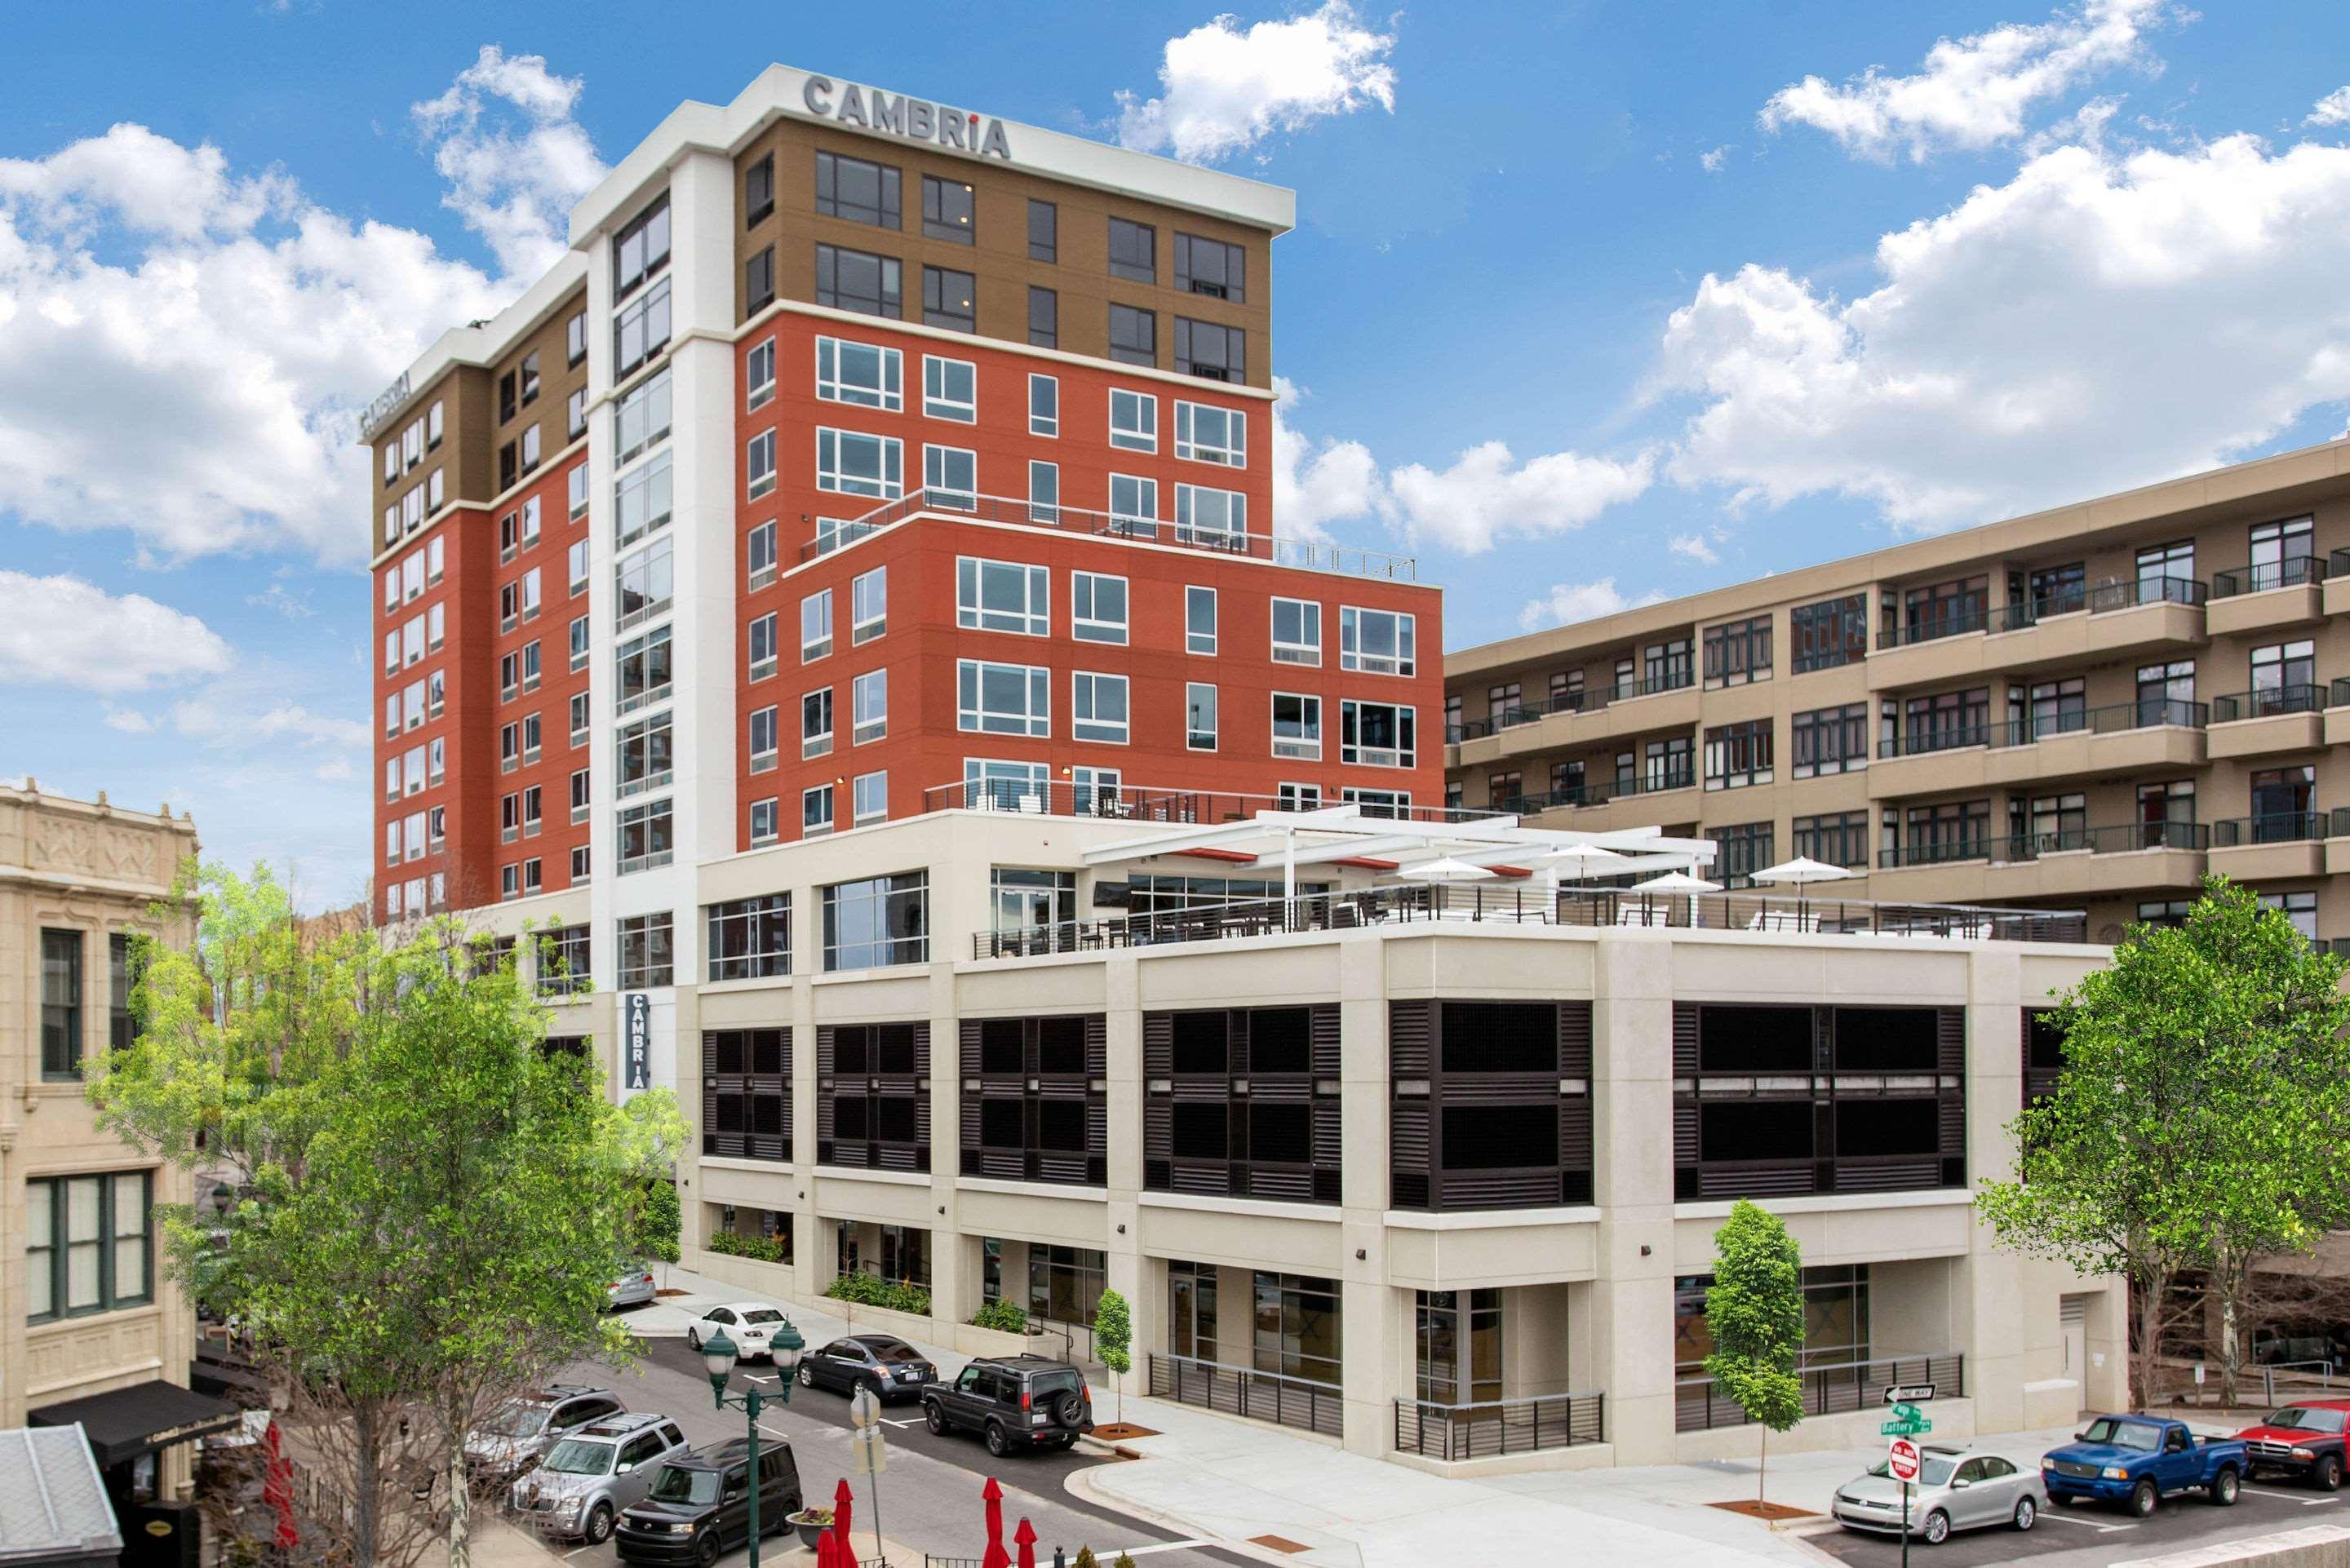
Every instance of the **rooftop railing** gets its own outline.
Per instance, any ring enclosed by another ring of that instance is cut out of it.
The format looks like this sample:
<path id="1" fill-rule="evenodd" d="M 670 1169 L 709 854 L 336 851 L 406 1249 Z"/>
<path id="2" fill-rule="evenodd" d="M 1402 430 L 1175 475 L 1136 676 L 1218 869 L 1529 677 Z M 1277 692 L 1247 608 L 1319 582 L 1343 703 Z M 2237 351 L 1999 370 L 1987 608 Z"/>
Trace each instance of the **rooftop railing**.
<path id="1" fill-rule="evenodd" d="M 1399 886 L 1232 902 L 974 933 L 972 957 L 983 960 L 1097 951 L 1297 933 L 1389 928 L 1428 923 L 1649 928 L 1743 932 L 2075 943 L 2086 940 L 2086 916 L 2081 912 L 1816 898 L 1742 893 L 1642 895 L 1637 888 L 1563 888 L 1555 902 L 1530 878 L 1510 886 Z M 1988 841 L 1976 844 L 1976 857 L 1989 857 Z"/>
<path id="2" fill-rule="evenodd" d="M 1450 1406 L 1404 1398 L 1396 1400 L 1396 1450 L 1449 1462 L 1557 1449 L 1603 1441 L 1605 1394 L 1590 1391 Z"/>
<path id="3" fill-rule="evenodd" d="M 872 509 L 833 532 L 802 545 L 798 555 L 803 562 L 850 545 L 917 514 L 934 514 L 1101 537 L 1165 545 L 1211 554 L 1247 557 L 1296 568 L 1394 581 L 1416 582 L 1415 557 L 1268 535 L 1188 526 L 1162 520 L 929 487 L 914 490 Z"/>
<path id="4" fill-rule="evenodd" d="M 2282 587 L 2323 582 L 2329 574 L 2327 562 L 2314 556 L 2291 556 L 2276 561 L 2253 564 L 2212 574 L 2210 597 L 2217 599 Z"/>
<path id="5" fill-rule="evenodd" d="M 997 778 L 962 781 L 931 787 L 924 794 L 923 811 L 975 810 L 1035 815 L 1074 816 L 1187 825 L 1217 824 L 1248 820 L 1260 812 L 1305 812 L 1349 803 L 1357 805 L 1364 818 L 1442 824 L 1468 824 L 1505 815 L 1487 809 L 1397 804 L 1381 801 L 1347 802 L 1232 792 L 1182 790 L 1119 783 L 1091 783 L 1063 779 L 1016 780 Z"/>

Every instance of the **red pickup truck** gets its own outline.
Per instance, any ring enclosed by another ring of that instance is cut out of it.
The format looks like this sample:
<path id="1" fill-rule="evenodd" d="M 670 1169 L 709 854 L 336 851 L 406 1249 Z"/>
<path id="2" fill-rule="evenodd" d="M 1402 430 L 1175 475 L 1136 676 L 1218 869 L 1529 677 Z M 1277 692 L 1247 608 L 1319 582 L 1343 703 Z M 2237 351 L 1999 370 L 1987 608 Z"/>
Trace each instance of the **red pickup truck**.
<path id="1" fill-rule="evenodd" d="M 2270 1412 L 2260 1423 L 2238 1435 L 2247 1444 L 2251 1466 L 2256 1474 L 2283 1476 L 2306 1481 L 2324 1492 L 2341 1488 L 2350 1459 L 2345 1452 L 2345 1428 L 2350 1428 L 2350 1399 L 2308 1400 Z"/>

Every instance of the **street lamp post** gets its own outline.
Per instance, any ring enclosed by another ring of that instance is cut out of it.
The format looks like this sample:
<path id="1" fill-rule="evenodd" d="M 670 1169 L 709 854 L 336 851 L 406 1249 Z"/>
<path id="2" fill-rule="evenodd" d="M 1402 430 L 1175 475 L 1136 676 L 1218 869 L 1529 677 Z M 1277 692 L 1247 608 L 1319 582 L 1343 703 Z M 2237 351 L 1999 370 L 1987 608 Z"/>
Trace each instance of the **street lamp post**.
<path id="1" fill-rule="evenodd" d="M 759 1416 L 764 1403 L 771 1397 L 789 1404 L 795 1370 L 805 1348 L 805 1339 L 787 1318 L 770 1334 L 771 1357 L 781 1381 L 780 1396 L 764 1395 L 754 1386 L 739 1395 L 729 1394 L 728 1386 L 738 1357 L 737 1347 L 721 1327 L 702 1345 L 702 1352 L 717 1408 L 736 1407 L 745 1410 L 748 1427 L 747 1478 L 748 1496 L 748 1568 L 758 1568 L 762 1536 Z"/>

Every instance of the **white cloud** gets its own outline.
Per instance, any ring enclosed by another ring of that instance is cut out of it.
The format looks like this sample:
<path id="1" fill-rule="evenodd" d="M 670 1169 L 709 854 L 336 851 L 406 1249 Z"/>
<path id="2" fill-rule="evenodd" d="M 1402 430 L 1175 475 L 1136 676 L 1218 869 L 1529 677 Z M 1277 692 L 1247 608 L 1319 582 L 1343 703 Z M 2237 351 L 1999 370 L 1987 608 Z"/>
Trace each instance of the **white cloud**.
<path id="1" fill-rule="evenodd" d="M 1117 134 L 1121 145 L 1198 162 L 1212 162 L 1243 150 L 1274 133 L 1300 130 L 1316 119 L 1352 112 L 1374 104 L 1393 112 L 1397 76 L 1388 58 L 1396 39 L 1371 27 L 1346 0 L 1327 0 L 1317 9 L 1285 20 L 1259 22 L 1243 30 L 1236 17 L 1224 14 L 1166 43 L 1159 74 L 1160 96 L 1146 99 L 1120 91 Z"/>
<path id="2" fill-rule="evenodd" d="M 2334 126 L 2350 123 L 2350 85 L 2335 90 L 2318 101 L 2304 120 L 2305 125 Z"/>
<path id="3" fill-rule="evenodd" d="M 1554 585 L 1544 597 L 1528 602 L 1522 608 L 1518 618 L 1522 629 L 1529 631 L 1586 620 L 1660 601 L 1665 596 L 1655 591 L 1632 599 L 1620 593 L 1612 576 L 1586 583 L 1562 583 Z"/>
<path id="4" fill-rule="evenodd" d="M 1317 442 L 1296 429 L 1289 418 L 1309 393 L 1285 378 L 1274 378 L 1277 397 L 1272 411 L 1274 514 L 1282 536 L 1311 541 L 1327 541 L 1330 522 L 1370 516 L 1387 505 L 1385 483 L 1373 455 L 1360 441 L 1326 439 Z"/>
<path id="5" fill-rule="evenodd" d="M 1765 130 L 1803 123 L 1825 132 L 1855 155 L 1885 161 L 1899 151 L 1918 161 L 1946 149 L 1978 150 L 2023 136 L 2030 110 L 2086 80 L 2122 67 L 2160 69 L 2145 47 L 2145 34 L 2162 20 L 2169 0 L 2090 0 L 2040 24 L 2006 24 L 1960 38 L 1938 40 L 1916 75 L 1887 78 L 1874 67 L 1839 87 L 1814 75 L 1774 94 L 1759 115 Z"/>
<path id="6" fill-rule="evenodd" d="M 1734 144 L 1724 144 L 1700 154 L 1700 161 L 1704 171 L 1709 173 L 1719 173 L 1726 165 L 1729 153 L 1734 150 Z"/>
<path id="7" fill-rule="evenodd" d="M 256 690 L 249 683 L 222 684 L 203 696 L 174 702 L 172 712 L 174 728 L 185 737 L 242 747 L 259 742 L 285 741 L 302 745 L 327 745 L 362 749 L 371 744 L 372 736 L 366 723 L 317 713 L 300 704 L 277 702 L 263 708 L 250 701 Z"/>
<path id="8" fill-rule="evenodd" d="M 289 619 L 307 619 L 315 616 L 316 610 L 306 598 L 289 592 L 282 582 L 273 582 L 260 594 L 247 596 L 244 602 L 250 607 L 274 609 Z"/>
<path id="9" fill-rule="evenodd" d="M 565 250 L 569 211 L 607 172 L 584 129 L 571 118 L 585 81 L 553 75 L 541 55 L 507 57 L 497 45 L 484 45 L 474 65 L 461 73 L 442 96 L 411 106 L 411 118 L 434 149 L 435 167 L 451 185 L 442 203 L 486 239 L 508 275 L 527 279 L 549 267 Z M 499 123 L 498 102 L 519 113 L 521 125 Z"/>
<path id="10" fill-rule="evenodd" d="M 2350 306 L 2332 259 L 2350 248 L 2350 149 L 2308 142 L 2273 155 L 2255 139 L 2240 135 L 2183 151 L 2137 151 L 2123 158 L 2076 144 L 2032 159 L 2007 185 L 1979 187 L 1955 210 L 1879 240 L 1880 286 L 1846 303 L 1782 270 L 1750 265 L 1728 278 L 1710 275 L 1668 324 L 1653 395 L 1679 390 L 1700 400 L 1669 472 L 1680 482 L 1731 487 L 1738 500 L 1777 504 L 1806 493 L 1837 493 L 1875 502 L 1898 525 L 1924 530 L 1983 520 L 2220 464 L 2282 433 L 2311 410 L 2350 399 Z"/>
<path id="11" fill-rule="evenodd" d="M 113 694 L 215 673 L 230 666 L 229 646 L 202 621 L 140 595 L 113 596 L 73 576 L 36 576 L 0 569 L 0 684 L 57 686 Z"/>
<path id="12" fill-rule="evenodd" d="M 1702 535 L 1691 534 L 1673 536 L 1668 540 L 1668 548 L 1669 552 L 1701 565 L 1711 566 L 1719 564 L 1720 556 Z"/>
<path id="13" fill-rule="evenodd" d="M 314 778 L 323 782 L 341 782 L 354 777 L 355 769 L 348 757 L 335 757 L 318 765 L 314 771 Z"/>
<path id="14" fill-rule="evenodd" d="M 352 444 L 357 411 L 448 324 L 492 315 L 530 281 L 443 256 L 423 233 L 338 214 L 315 202 L 280 169 L 237 171 L 216 147 L 184 145 L 132 123 L 38 158 L 0 161 L 0 511 L 67 531 L 128 530 L 142 560 L 288 545 L 340 564 L 365 552 L 369 454 Z M 429 119 L 464 211 L 512 267 L 552 253 L 565 227 L 551 194 L 582 176 L 576 128 L 559 118 L 542 65 L 484 57 Z M 508 136 L 493 123 L 515 113 L 528 119 L 526 133 Z M 120 439 L 122 410 L 138 410 L 139 440 Z"/>
<path id="15" fill-rule="evenodd" d="M 1654 453 L 1645 452 L 1627 461 L 1567 452 L 1539 455 L 1519 463 L 1503 441 L 1487 441 L 1459 453 L 1450 466 L 1439 472 L 1415 462 L 1393 471 L 1387 479 L 1393 504 L 1392 524 L 1413 544 L 1433 544 L 1466 554 L 1480 554 L 1502 539 L 1567 532 L 1585 526 L 1608 506 L 1637 498 L 1651 486 L 1657 467 Z"/>
<path id="16" fill-rule="evenodd" d="M 136 711 L 108 708 L 103 719 L 107 727 L 124 732 L 134 733 L 151 732 L 154 728 L 153 722 L 144 714 Z"/>

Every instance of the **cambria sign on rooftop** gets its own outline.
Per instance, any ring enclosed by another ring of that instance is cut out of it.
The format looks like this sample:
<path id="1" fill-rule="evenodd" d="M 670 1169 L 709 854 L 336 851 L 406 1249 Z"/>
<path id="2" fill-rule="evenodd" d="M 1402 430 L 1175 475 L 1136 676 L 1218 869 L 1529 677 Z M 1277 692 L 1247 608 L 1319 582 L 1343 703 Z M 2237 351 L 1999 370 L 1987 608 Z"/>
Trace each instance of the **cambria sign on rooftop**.
<path id="1" fill-rule="evenodd" d="M 822 76 L 809 76 L 803 87 L 803 100 L 809 113 L 844 123 L 983 156 L 994 156 L 1010 162 L 1012 156 L 1003 122 L 935 103 L 850 84 L 838 84 Z"/>

